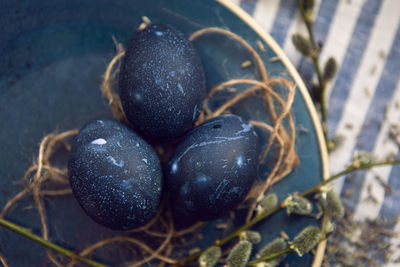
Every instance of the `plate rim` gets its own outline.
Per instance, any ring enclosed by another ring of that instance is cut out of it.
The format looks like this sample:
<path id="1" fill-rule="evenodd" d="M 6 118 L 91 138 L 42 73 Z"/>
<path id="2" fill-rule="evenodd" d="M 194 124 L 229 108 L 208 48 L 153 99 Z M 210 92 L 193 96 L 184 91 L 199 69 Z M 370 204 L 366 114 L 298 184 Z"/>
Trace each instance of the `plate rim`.
<path id="1" fill-rule="evenodd" d="M 283 50 L 272 37 L 269 33 L 264 30 L 249 14 L 236 4 L 231 2 L 233 0 L 214 0 L 230 11 L 249 26 L 275 53 L 282 63 L 296 84 L 304 100 L 309 112 L 315 129 L 320 150 L 320 156 L 322 164 L 322 177 L 324 180 L 329 178 L 329 167 L 327 147 L 324 137 L 321 123 L 319 119 L 319 116 L 309 94 L 305 84 L 297 70 L 286 55 Z M 325 251 L 326 245 L 326 240 L 323 240 L 318 246 L 313 260 L 312 267 L 317 267 L 321 266 Z"/>

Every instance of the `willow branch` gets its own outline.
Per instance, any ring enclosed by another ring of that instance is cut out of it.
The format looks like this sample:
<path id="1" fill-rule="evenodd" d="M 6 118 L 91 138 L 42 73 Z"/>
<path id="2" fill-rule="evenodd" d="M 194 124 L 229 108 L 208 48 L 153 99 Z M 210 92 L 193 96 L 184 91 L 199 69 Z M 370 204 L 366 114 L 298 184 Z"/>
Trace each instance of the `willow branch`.
<path id="1" fill-rule="evenodd" d="M 301 0 L 297 0 L 297 2 L 300 12 L 302 18 L 306 26 L 313 52 L 311 55 L 312 60 L 316 71 L 319 84 L 320 92 L 320 100 L 321 108 L 322 122 L 324 137 L 327 142 L 327 114 L 326 91 L 326 82 L 323 78 L 318 56 L 319 52 L 319 49 L 315 41 L 313 29 L 313 20 L 308 17 Z"/>
<path id="2" fill-rule="evenodd" d="M 234 238 L 239 236 L 241 232 L 246 230 L 261 221 L 269 217 L 285 207 L 283 201 L 274 208 L 268 212 L 262 213 L 256 216 L 247 223 L 238 228 L 224 238 L 216 241 L 211 245 L 205 249 L 199 252 L 189 256 L 180 260 L 172 266 L 183 266 L 190 261 L 194 260 L 200 256 L 209 248 L 213 246 L 222 246 Z M 334 175 L 327 179 L 322 181 L 316 185 L 301 193 L 298 195 L 303 197 L 320 192 L 321 188 L 331 182 L 345 175 L 356 171 L 369 169 L 375 167 L 389 165 L 393 165 L 400 164 L 400 159 L 395 160 L 390 160 L 379 162 L 357 165 L 352 164 L 344 170 Z"/>
<path id="3" fill-rule="evenodd" d="M 32 233 L 30 229 L 22 227 L 7 220 L 3 218 L 0 218 L 0 225 L 6 228 L 15 232 L 20 235 L 32 240 L 39 244 L 67 257 L 72 260 L 76 260 L 86 264 L 90 266 L 97 267 L 107 267 L 107 265 L 102 264 L 93 260 L 78 255 L 71 251 L 44 239 L 41 237 Z"/>

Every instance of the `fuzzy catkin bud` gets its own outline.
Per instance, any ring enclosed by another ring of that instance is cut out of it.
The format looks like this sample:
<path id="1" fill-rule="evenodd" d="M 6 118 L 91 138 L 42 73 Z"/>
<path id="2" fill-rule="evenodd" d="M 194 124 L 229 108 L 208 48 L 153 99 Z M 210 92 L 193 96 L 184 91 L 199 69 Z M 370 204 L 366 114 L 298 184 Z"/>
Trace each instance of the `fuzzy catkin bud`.
<path id="1" fill-rule="evenodd" d="M 305 228 L 294 238 L 293 242 L 291 242 L 291 246 L 296 252 L 299 256 L 303 256 L 306 252 L 307 253 L 318 244 L 322 237 L 321 229 L 315 226 L 309 226 Z"/>
<path id="2" fill-rule="evenodd" d="M 323 75 L 323 79 L 327 81 L 332 80 L 335 75 L 337 71 L 337 64 L 336 60 L 332 57 L 330 57 L 326 63 L 324 69 Z"/>
<path id="3" fill-rule="evenodd" d="M 326 235 L 332 233 L 335 229 L 335 224 L 329 220 L 326 220 L 328 221 L 324 224 L 323 229 L 323 233 Z"/>
<path id="4" fill-rule="evenodd" d="M 332 190 L 320 195 L 320 203 L 324 210 L 327 215 L 334 219 L 339 219 L 343 218 L 344 214 L 344 207 L 342 202 L 339 196 Z"/>
<path id="5" fill-rule="evenodd" d="M 312 46 L 309 40 L 308 40 L 300 34 L 297 33 L 292 36 L 292 40 L 294 47 L 295 45 L 296 50 L 300 52 L 303 56 L 307 57 L 311 56 L 312 52 Z"/>
<path id="6" fill-rule="evenodd" d="M 261 248 L 256 257 L 259 258 L 265 257 L 283 250 L 287 248 L 287 244 L 285 240 L 281 237 L 279 237 L 266 244 L 263 248 Z M 273 259 L 266 261 L 267 265 L 272 267 L 274 266 L 278 266 L 280 262 L 281 262 L 285 259 L 286 255 L 282 255 Z"/>
<path id="7" fill-rule="evenodd" d="M 315 0 L 303 0 L 303 6 L 306 11 L 310 11 L 314 8 L 315 2 Z"/>
<path id="8" fill-rule="evenodd" d="M 199 262 L 200 266 L 205 267 L 205 266 L 210 267 L 214 266 L 218 261 L 221 256 L 221 248 L 217 246 L 213 246 L 206 250 L 199 258 Z"/>
<path id="9" fill-rule="evenodd" d="M 249 259 L 252 249 L 252 244 L 248 241 L 240 241 L 231 251 L 228 256 L 226 262 L 229 267 L 245 267 Z"/>
<path id="10" fill-rule="evenodd" d="M 312 210 L 312 205 L 310 201 L 306 198 L 298 196 L 293 196 L 291 195 L 284 200 L 284 205 L 286 208 L 287 214 L 292 214 L 292 213 L 300 215 L 307 215 L 311 214 Z"/>
<path id="11" fill-rule="evenodd" d="M 371 164 L 377 161 L 377 159 L 372 153 L 367 151 L 358 150 L 356 151 L 355 151 L 353 156 L 353 160 L 351 164 L 352 166 L 357 168 L 358 167 L 364 166 L 370 164 Z"/>
<path id="12" fill-rule="evenodd" d="M 271 193 L 271 194 L 266 195 L 259 203 L 256 208 L 256 210 L 257 214 L 264 213 L 266 213 L 270 211 L 276 207 L 278 203 L 278 198 L 276 194 L 275 193 Z"/>
<path id="13" fill-rule="evenodd" d="M 256 231 L 249 230 L 247 231 L 242 232 L 240 236 L 242 240 L 246 240 L 253 244 L 257 244 L 261 242 L 261 237 L 260 233 Z"/>

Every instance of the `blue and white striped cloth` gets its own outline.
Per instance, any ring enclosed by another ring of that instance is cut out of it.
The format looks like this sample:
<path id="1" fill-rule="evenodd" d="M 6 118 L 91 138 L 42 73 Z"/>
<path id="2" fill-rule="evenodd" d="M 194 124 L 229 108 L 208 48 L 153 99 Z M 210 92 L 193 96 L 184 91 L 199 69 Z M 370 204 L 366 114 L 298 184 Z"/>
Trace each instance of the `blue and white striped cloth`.
<path id="1" fill-rule="evenodd" d="M 389 138 L 390 128 L 400 130 L 400 0 L 316 0 L 314 31 L 317 40 L 323 43 L 320 59 L 323 65 L 330 56 L 335 56 L 339 66 L 338 73 L 326 90 L 329 98 L 328 127 L 330 137 L 340 135 L 345 137 L 343 145 L 330 155 L 331 174 L 340 171 L 350 162 L 355 151 L 362 150 L 371 152 L 380 158 L 384 158 L 390 155 L 400 156 L 399 147 L 400 139 L 396 142 Z M 400 166 L 387 166 L 361 172 L 336 182 L 335 189 L 340 192 L 347 207 L 354 212 L 356 220 L 379 217 L 391 221 L 400 216 Z M 230 0 L 241 7 L 247 12 L 276 40 L 296 67 L 307 84 L 316 79 L 313 66 L 296 51 L 291 42 L 291 35 L 297 32 L 308 34 L 298 11 L 295 0 Z M 392 247 L 395 251 L 392 260 L 400 257 L 400 238 L 392 238 Z M 393 189 L 391 194 L 387 192 L 376 177 L 377 175 Z M 373 195 L 379 202 L 367 201 L 369 193 Z M 393 226 L 393 230 L 400 233 L 400 221 Z M 385 266 L 396 266 L 393 262 Z"/>

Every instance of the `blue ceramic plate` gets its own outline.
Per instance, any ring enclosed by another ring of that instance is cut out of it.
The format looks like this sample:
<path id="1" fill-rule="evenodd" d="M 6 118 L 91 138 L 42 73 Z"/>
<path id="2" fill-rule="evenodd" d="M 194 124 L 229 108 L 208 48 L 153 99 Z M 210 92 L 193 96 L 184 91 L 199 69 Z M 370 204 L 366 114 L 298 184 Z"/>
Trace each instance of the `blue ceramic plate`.
<path id="1" fill-rule="evenodd" d="M 196 30 L 207 27 L 222 27 L 240 35 L 255 47 L 258 40 L 264 44 L 266 51 L 260 53 L 270 76 L 281 77 L 293 80 L 298 87 L 293 107 L 297 129 L 296 147 L 301 163 L 285 180 L 273 186 L 272 190 L 276 192 L 281 200 L 290 192 L 304 190 L 320 181 L 327 171 L 326 155 L 315 110 L 299 76 L 275 42 L 240 9 L 224 1 L 149 0 L 145 1 L 123 0 L 114 1 L 100 0 L 17 1 L 5 0 L 0 6 L 0 24 L 2 28 L 0 39 L 0 49 L 2 56 L 0 63 L 0 154 L 0 207 L 23 187 L 20 182 L 24 172 L 30 165 L 37 152 L 38 144 L 43 136 L 51 132 L 79 128 L 91 119 L 112 116 L 100 92 L 100 84 L 106 65 L 115 53 L 112 35 L 121 43 L 126 44 L 145 15 L 154 22 L 171 24 L 188 35 Z M 56 198 L 46 199 L 51 240 L 70 249 L 79 251 L 86 247 L 88 240 L 96 240 L 116 234 L 96 224 L 85 215 L 71 196 Z M 208 88 L 230 78 L 254 77 L 254 68 L 242 69 L 239 64 L 249 59 L 249 54 L 239 45 L 225 37 L 216 36 L 195 41 L 205 67 Z M 0 251 L 6 258 L 10 266 L 43 266 L 48 261 L 42 247 L 7 230 L 0 229 Z M 305 217 L 288 217 L 284 212 L 280 212 L 267 221 L 260 223 L 256 227 L 263 235 L 262 245 L 279 235 L 281 229 L 292 237 L 308 224 L 315 224 L 315 220 Z M 32 200 L 28 198 L 20 202 L 17 208 L 6 216 L 10 220 L 32 229 L 36 234 L 41 234 L 38 213 L 32 206 Z M 195 246 L 206 246 L 223 234 L 211 225 L 203 233 L 204 239 Z M 292 266 L 309 266 L 313 259 L 311 253 L 301 258 L 291 254 L 285 261 Z M 106 251 L 95 255 L 97 260 L 115 265 L 116 254 Z M 124 261 L 124 252 L 117 256 Z M 279 60 L 269 60 L 278 56 Z M 127 249 L 121 245 L 121 250 Z"/>

